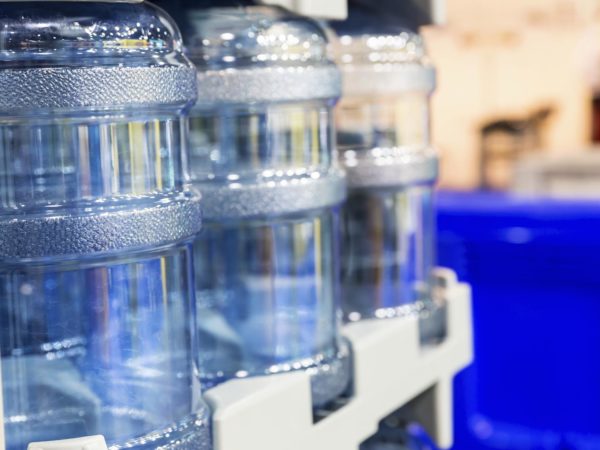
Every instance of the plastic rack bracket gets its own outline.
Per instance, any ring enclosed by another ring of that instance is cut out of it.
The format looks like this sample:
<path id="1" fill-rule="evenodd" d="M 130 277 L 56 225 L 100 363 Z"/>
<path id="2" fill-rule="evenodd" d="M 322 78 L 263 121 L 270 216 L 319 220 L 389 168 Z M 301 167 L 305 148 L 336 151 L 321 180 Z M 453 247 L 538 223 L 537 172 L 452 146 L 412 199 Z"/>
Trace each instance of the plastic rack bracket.
<path id="1" fill-rule="evenodd" d="M 341 20 L 346 18 L 348 9 L 347 0 L 262 0 L 262 3 L 282 6 L 303 15 L 327 19 L 334 19 Z"/>
<path id="2" fill-rule="evenodd" d="M 458 282 L 453 271 L 438 269 L 437 278 L 447 300 L 448 316 L 448 337 L 436 346 L 422 346 L 419 339 L 418 320 L 413 317 L 384 320 L 369 320 L 346 325 L 343 332 L 351 342 L 354 353 L 354 393 L 347 403 L 318 422 L 313 421 L 309 377 L 305 372 L 230 381 L 209 391 L 205 395 L 213 410 L 213 426 L 215 450 L 259 449 L 264 450 L 356 450 L 363 441 L 375 433 L 381 420 L 401 407 L 409 404 L 415 419 L 424 426 L 440 447 L 445 448 L 452 446 L 452 382 L 454 375 L 472 361 L 471 295 L 469 286 Z"/>
<path id="3" fill-rule="evenodd" d="M 90 437 L 44 442 L 32 443 L 28 445 L 28 450 L 106 450 L 107 448 L 106 442 L 102 436 L 88 436 Z"/>

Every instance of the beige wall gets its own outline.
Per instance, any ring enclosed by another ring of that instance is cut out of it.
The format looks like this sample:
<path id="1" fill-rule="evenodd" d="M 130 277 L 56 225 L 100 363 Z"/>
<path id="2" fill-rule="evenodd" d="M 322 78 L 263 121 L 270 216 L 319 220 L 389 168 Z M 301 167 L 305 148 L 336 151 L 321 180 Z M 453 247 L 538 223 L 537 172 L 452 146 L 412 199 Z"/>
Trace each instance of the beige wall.
<path id="1" fill-rule="evenodd" d="M 598 0 L 447 0 L 447 23 L 452 26 L 457 26 L 473 29 L 503 29 L 513 27 L 518 29 L 525 25 L 541 25 L 554 23 L 560 25 L 579 23 L 589 21 L 597 13 L 600 6 Z"/>
<path id="2" fill-rule="evenodd" d="M 423 31 L 431 57 L 438 69 L 439 85 L 432 104 L 433 138 L 442 153 L 442 186 L 459 188 L 470 188 L 478 184 L 479 129 L 484 122 L 500 118 L 522 118 L 540 107 L 551 106 L 555 112 L 548 123 L 543 146 L 550 151 L 571 151 L 588 145 L 590 133 L 590 112 L 591 92 L 584 81 L 580 61 L 580 49 L 586 24 L 579 14 L 587 0 L 577 3 L 573 0 L 511 0 L 495 1 L 467 0 L 448 0 L 448 25 L 441 28 L 428 28 Z M 571 20 L 559 21 L 552 19 L 555 10 L 562 11 L 572 10 Z M 546 19 L 540 21 L 537 11 L 546 11 Z M 569 4 L 578 6 L 570 9 Z"/>

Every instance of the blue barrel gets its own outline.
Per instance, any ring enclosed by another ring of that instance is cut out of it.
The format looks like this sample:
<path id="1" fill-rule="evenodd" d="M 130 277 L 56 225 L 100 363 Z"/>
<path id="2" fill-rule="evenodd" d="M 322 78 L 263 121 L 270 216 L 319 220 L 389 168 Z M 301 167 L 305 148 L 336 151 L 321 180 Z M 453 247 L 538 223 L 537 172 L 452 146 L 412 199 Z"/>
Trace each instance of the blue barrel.
<path id="1" fill-rule="evenodd" d="M 595 406 L 600 402 L 600 364 L 594 362 L 600 339 L 600 278 L 596 272 L 600 261 L 600 202 L 527 199 L 502 194 L 482 193 L 442 193 L 438 197 L 439 264 L 455 269 L 461 279 L 472 285 L 475 350 L 475 363 L 457 378 L 455 399 L 456 449 L 600 449 L 600 420 Z"/>

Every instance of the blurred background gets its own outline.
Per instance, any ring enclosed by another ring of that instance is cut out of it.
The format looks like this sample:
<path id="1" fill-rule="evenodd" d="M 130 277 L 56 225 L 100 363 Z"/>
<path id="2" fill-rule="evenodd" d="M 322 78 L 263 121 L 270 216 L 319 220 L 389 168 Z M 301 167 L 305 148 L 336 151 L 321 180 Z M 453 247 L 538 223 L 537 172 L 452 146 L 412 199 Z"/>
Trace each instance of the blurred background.
<path id="1" fill-rule="evenodd" d="M 578 196 L 592 196 L 594 189 L 578 188 L 578 182 L 556 175 L 557 179 L 530 180 L 542 175 L 539 171 L 552 172 L 553 165 L 562 167 L 563 158 L 569 158 L 569 168 L 593 165 L 595 144 L 600 140 L 600 103 L 597 93 L 600 86 L 600 4 L 595 0 L 508 0 L 500 2 L 481 2 L 474 0 L 447 0 L 444 25 L 423 27 L 423 31 L 431 57 L 438 69 L 439 83 L 433 102 L 433 137 L 443 155 L 441 187 L 457 189 L 483 188 L 526 191 L 544 189 L 553 194 L 567 196 L 573 189 Z M 533 182 L 545 182 L 543 187 Z"/>
<path id="2" fill-rule="evenodd" d="M 600 341 L 600 278 L 597 273 L 600 247 L 596 232 L 600 219 L 600 94 L 600 3 L 595 0 L 506 0 L 502 1 L 446 0 L 443 25 L 422 27 L 431 58 L 438 69 L 438 88 L 432 100 L 432 137 L 443 158 L 438 202 L 438 263 L 455 269 L 473 288 L 476 363 L 458 377 L 455 384 L 455 449 L 600 449 L 600 419 L 595 407 L 600 401 L 600 366 L 594 361 Z"/>

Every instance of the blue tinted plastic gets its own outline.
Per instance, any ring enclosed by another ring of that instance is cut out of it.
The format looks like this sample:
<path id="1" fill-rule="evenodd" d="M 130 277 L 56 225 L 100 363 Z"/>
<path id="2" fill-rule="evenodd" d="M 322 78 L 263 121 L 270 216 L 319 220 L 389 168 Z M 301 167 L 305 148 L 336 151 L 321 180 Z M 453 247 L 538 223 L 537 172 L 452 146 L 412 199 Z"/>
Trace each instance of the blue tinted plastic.
<path id="1" fill-rule="evenodd" d="M 338 209 L 345 192 L 343 178 L 335 166 L 333 154 L 332 109 L 339 91 L 339 74 L 326 56 L 324 33 L 314 22 L 271 8 L 232 8 L 190 12 L 196 31 L 187 41 L 189 53 L 199 65 L 200 99 L 192 114 L 192 174 L 205 200 L 205 229 L 195 244 L 198 315 L 203 344 L 201 377 L 207 387 L 232 378 L 308 369 L 313 373 L 313 404 L 320 407 L 347 389 L 350 373 L 348 350 L 340 341 L 338 329 L 339 273 Z M 218 76 L 227 90 L 203 92 L 203 85 Z"/>
<path id="2" fill-rule="evenodd" d="M 144 3 L 1 2 L 0 15 L 0 249 L 0 340 L 5 437 L 8 450 L 26 450 L 28 443 L 102 434 L 111 449 L 202 448 L 209 442 L 208 423 L 197 380 L 197 354 L 191 242 L 201 227 L 199 195 L 188 189 L 188 176 L 183 151 L 187 128 L 183 113 L 195 101 L 194 70 L 183 56 L 177 28 L 161 11 Z"/>
<path id="3" fill-rule="evenodd" d="M 429 293 L 428 283 L 433 265 L 433 228 L 434 224 L 433 193 L 431 187 L 416 186 L 406 190 L 380 190 L 358 191 L 351 194 L 344 208 L 344 227 L 346 239 L 344 243 L 344 270 L 343 297 L 346 304 L 345 310 L 350 320 L 374 316 L 380 318 L 396 316 L 405 305 L 410 312 L 410 306 L 427 300 Z"/>
<path id="4" fill-rule="evenodd" d="M 455 419 L 456 449 L 595 449 L 600 447 L 600 425 L 596 419 L 595 405 L 600 399 L 600 366 L 589 355 L 594 353 L 600 338 L 597 267 L 600 247 L 597 230 L 600 223 L 600 205 L 596 202 L 522 198 L 502 194 L 441 192 L 438 197 L 439 260 L 441 264 L 456 270 L 460 278 L 472 285 L 475 363 L 458 376 L 455 385 Z"/>
<path id="5" fill-rule="evenodd" d="M 430 283 L 434 260 L 433 186 L 437 177 L 437 158 L 431 148 L 429 122 L 429 97 L 434 87 L 434 72 L 425 55 L 422 39 L 414 33 L 399 29 L 395 33 L 379 34 L 374 26 L 372 34 L 344 34 L 337 39 L 334 48 L 344 74 L 344 95 L 337 110 L 338 140 L 342 162 L 348 171 L 349 195 L 343 210 L 344 237 L 343 284 L 344 313 L 347 320 L 354 321 L 366 318 L 385 318 L 438 308 L 431 300 Z"/>
<path id="6" fill-rule="evenodd" d="M 211 262 L 198 265 L 197 280 L 199 309 L 218 310 L 218 315 L 200 321 L 206 345 L 210 345 L 211 352 L 204 352 L 203 368 L 205 381 L 209 386 L 234 376 L 275 373 L 320 363 L 326 363 L 335 358 L 337 350 L 337 327 L 334 261 L 335 232 L 337 225 L 337 212 L 325 211 L 302 217 L 283 217 L 276 220 L 248 221 L 236 224 L 209 225 L 194 248 L 197 253 Z"/>

